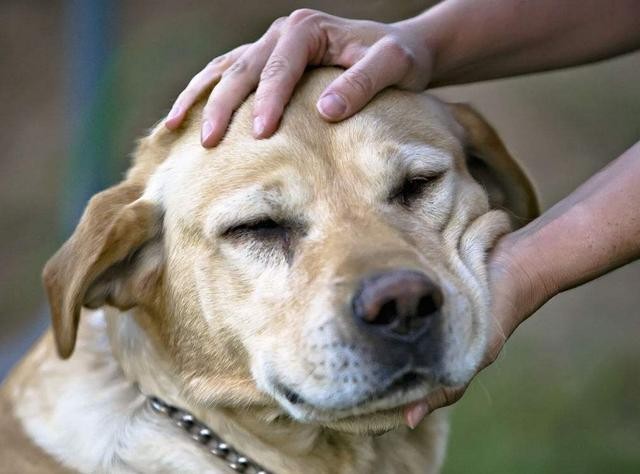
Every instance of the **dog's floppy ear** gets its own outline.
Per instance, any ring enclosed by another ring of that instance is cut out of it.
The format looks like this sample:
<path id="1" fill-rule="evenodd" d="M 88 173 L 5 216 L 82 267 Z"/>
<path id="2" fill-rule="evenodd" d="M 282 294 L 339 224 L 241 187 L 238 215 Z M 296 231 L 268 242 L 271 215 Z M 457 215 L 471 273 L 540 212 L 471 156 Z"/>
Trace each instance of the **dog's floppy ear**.
<path id="1" fill-rule="evenodd" d="M 454 116 L 459 124 L 464 128 L 464 137 L 467 159 L 467 166 L 470 173 L 487 191 L 491 207 L 508 211 L 515 226 L 520 227 L 539 215 L 539 205 L 535 191 L 529 179 L 523 170 L 511 156 L 495 131 L 480 114 L 470 107 L 464 104 L 453 104 L 451 108 Z"/>
<path id="2" fill-rule="evenodd" d="M 95 195 L 90 201 L 74 233 L 46 265 L 43 272 L 43 279 L 50 305 L 54 332 L 57 348 L 61 357 L 68 358 L 74 349 L 81 309 L 82 305 L 94 308 L 106 303 L 124 309 L 137 305 L 159 278 L 161 264 L 157 254 L 162 251 L 158 240 L 161 233 L 161 213 L 156 205 L 141 198 L 142 186 L 125 182 Z"/>

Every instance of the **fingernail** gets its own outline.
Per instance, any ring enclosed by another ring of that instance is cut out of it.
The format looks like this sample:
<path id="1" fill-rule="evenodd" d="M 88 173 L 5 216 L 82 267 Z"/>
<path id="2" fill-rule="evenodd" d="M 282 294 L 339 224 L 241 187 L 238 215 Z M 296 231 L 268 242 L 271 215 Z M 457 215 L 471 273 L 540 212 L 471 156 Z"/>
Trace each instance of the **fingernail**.
<path id="1" fill-rule="evenodd" d="M 180 114 L 182 109 L 181 108 L 178 104 L 174 104 L 172 108 L 167 116 L 166 120 L 169 121 L 176 118 Z"/>
<path id="2" fill-rule="evenodd" d="M 213 126 L 211 124 L 208 120 L 205 120 L 202 125 L 201 134 L 201 142 L 204 144 L 210 136 L 213 130 Z"/>
<path id="3" fill-rule="evenodd" d="M 333 118 L 340 118 L 346 111 L 347 105 L 343 98 L 338 95 L 334 93 L 329 93 L 321 97 L 317 104 L 317 107 L 322 114 L 328 117 Z"/>
<path id="4" fill-rule="evenodd" d="M 265 125 L 264 121 L 262 117 L 259 116 L 254 118 L 253 125 L 253 132 L 256 138 L 261 138 L 265 130 Z"/>

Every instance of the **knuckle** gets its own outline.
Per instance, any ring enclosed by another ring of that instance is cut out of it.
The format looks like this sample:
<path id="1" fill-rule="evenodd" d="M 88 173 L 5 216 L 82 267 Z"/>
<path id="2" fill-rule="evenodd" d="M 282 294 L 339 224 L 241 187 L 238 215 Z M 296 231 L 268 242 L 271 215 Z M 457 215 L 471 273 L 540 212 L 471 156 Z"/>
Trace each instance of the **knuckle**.
<path id="1" fill-rule="evenodd" d="M 372 94 L 374 90 L 374 83 L 370 76 L 366 72 L 359 70 L 353 71 L 347 71 L 344 75 L 344 80 L 348 86 L 358 94 L 363 95 Z"/>
<path id="2" fill-rule="evenodd" d="M 226 61 L 227 60 L 229 56 L 228 54 L 224 54 L 224 55 L 216 57 L 209 62 L 205 68 L 206 69 L 211 69 Z"/>
<path id="3" fill-rule="evenodd" d="M 312 9 L 304 8 L 302 9 L 298 9 L 291 13 L 288 18 L 290 23 L 293 25 L 299 24 L 310 18 L 320 16 L 320 12 Z"/>
<path id="4" fill-rule="evenodd" d="M 277 29 L 281 27 L 287 21 L 288 17 L 284 16 L 278 18 L 272 23 L 271 27 Z"/>
<path id="5" fill-rule="evenodd" d="M 389 38 L 384 41 L 383 47 L 388 53 L 388 54 L 396 59 L 400 64 L 400 66 L 409 69 L 413 67 L 415 63 L 416 59 L 414 53 L 407 47 L 403 44 L 396 38 Z"/>
<path id="6" fill-rule="evenodd" d="M 281 56 L 277 55 L 273 55 L 265 66 L 261 74 L 260 80 L 269 80 L 275 77 L 283 75 L 289 67 L 289 61 L 285 58 Z"/>
<path id="7" fill-rule="evenodd" d="M 279 33 L 270 30 L 248 48 L 248 53 L 244 53 L 252 56 L 256 56 L 263 53 L 262 52 L 266 50 L 271 50 L 270 44 L 272 43 L 273 39 L 277 37 Z"/>
<path id="8" fill-rule="evenodd" d="M 253 45 L 253 42 L 248 42 L 250 43 L 245 43 L 239 46 L 232 50 L 230 54 L 235 55 L 241 54 L 243 52 Z"/>

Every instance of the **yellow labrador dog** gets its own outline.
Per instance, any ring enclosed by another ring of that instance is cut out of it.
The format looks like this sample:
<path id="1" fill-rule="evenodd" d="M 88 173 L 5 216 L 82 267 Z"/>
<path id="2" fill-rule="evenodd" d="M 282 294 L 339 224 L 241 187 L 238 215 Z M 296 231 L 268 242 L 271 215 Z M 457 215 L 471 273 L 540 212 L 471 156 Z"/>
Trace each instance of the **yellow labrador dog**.
<path id="1" fill-rule="evenodd" d="M 224 140 L 216 149 L 206 150 L 199 145 L 199 109 L 176 134 L 159 125 L 140 144 L 126 179 L 92 198 L 76 231 L 43 270 L 54 326 L 15 369 L 2 389 L 0 452 L 3 472 L 218 473 L 434 473 L 442 464 L 447 434 L 446 414 L 435 412 L 413 430 L 403 424 L 403 408 L 439 386 L 465 384 L 481 361 L 491 323 L 485 259 L 494 241 L 512 227 L 509 214 L 521 223 L 537 214 L 532 186 L 486 122 L 468 107 L 447 105 L 429 95 L 387 90 L 356 116 L 340 124 L 326 124 L 313 112 L 315 99 L 338 71 L 324 68 L 308 74 L 294 96 L 278 133 L 263 141 L 251 137 L 251 98 L 237 113 Z"/>

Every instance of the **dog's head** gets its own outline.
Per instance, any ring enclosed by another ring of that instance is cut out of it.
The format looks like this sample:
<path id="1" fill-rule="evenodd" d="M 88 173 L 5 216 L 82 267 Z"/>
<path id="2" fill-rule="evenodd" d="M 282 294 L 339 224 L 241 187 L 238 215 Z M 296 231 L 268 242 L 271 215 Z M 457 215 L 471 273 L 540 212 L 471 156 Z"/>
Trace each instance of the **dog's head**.
<path id="1" fill-rule="evenodd" d="M 73 236 L 47 265 L 44 274 L 59 352 L 65 358 L 73 351 L 81 306 L 95 308 L 106 304 L 134 311 L 152 342 L 168 360 L 184 391 L 200 401 L 227 403 L 272 403 L 274 399 L 294 419 L 353 431 L 389 429 L 401 423 L 401 407 L 422 397 L 437 386 L 466 383 L 482 358 L 491 321 L 485 259 L 494 241 L 511 228 L 508 214 L 517 222 L 526 222 L 538 212 L 531 185 L 485 120 L 466 106 L 446 105 L 430 96 L 389 90 L 379 95 L 363 112 L 340 124 L 326 124 L 312 111 L 315 98 L 337 72 L 322 69 L 308 75 L 290 103 L 279 132 L 267 141 L 251 138 L 251 99 L 238 111 L 223 143 L 208 151 L 199 146 L 197 111 L 178 133 L 169 133 L 159 126 L 140 145 L 133 168 L 123 182 L 93 198 Z"/>

